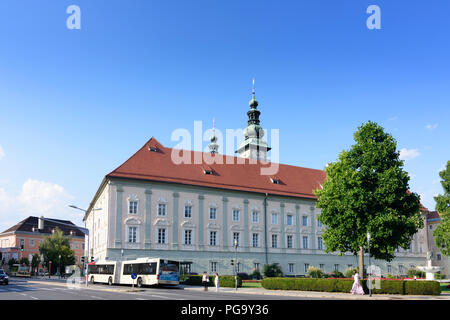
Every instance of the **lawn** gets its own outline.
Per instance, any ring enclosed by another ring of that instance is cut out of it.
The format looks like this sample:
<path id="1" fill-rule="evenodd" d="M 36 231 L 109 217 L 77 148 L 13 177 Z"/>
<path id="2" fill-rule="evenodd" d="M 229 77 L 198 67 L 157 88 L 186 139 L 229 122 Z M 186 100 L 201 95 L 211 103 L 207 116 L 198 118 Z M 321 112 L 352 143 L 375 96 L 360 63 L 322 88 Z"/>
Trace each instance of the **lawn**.
<path id="1" fill-rule="evenodd" d="M 441 291 L 444 292 L 450 292 L 450 288 L 447 288 L 447 286 L 450 286 L 450 283 L 446 282 L 447 283 L 443 283 L 439 284 L 441 285 Z"/>
<path id="2" fill-rule="evenodd" d="M 245 288 L 261 288 L 262 286 L 260 281 L 258 282 L 248 282 L 244 280 L 242 283 L 242 287 Z"/>

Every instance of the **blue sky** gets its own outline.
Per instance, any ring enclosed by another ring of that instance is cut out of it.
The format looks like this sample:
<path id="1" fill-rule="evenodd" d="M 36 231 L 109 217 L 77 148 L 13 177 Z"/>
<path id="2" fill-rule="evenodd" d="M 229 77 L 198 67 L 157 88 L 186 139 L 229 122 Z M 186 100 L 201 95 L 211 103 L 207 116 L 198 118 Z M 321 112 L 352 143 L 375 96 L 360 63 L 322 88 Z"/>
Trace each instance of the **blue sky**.
<path id="1" fill-rule="evenodd" d="M 203 121 L 204 129 L 210 128 L 215 117 L 218 130 L 245 128 L 252 81 L 255 77 L 262 126 L 267 129 L 280 129 L 280 163 L 323 169 L 327 162 L 335 161 L 340 151 L 350 148 L 356 128 L 368 120 L 377 122 L 393 135 L 406 156 L 405 169 L 411 174 L 410 188 L 421 195 L 424 206 L 434 210 L 433 194 L 442 193 L 438 173 L 450 157 L 450 110 L 450 25 L 448 21 L 450 2 L 446 1 L 366 1 L 253 1 L 247 0 L 203 1 L 45 0 L 3 0 L 0 4 L 0 228 L 5 229 L 28 215 L 65 217 L 81 225 L 81 213 L 66 207 L 70 203 L 87 208 L 104 175 L 126 160 L 153 135 L 165 146 L 172 147 L 171 134 L 177 127 L 193 131 L 194 121 Z M 81 8 L 81 30 L 68 30 L 66 8 L 73 3 Z M 368 30 L 366 8 L 373 3 L 381 8 L 381 30 Z"/>

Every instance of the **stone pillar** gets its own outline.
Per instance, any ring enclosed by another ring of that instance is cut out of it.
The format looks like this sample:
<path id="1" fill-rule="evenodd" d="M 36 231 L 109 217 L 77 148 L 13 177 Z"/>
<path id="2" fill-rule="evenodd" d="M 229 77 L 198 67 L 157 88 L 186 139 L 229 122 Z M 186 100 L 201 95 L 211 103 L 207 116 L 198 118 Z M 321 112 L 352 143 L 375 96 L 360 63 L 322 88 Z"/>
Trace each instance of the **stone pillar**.
<path id="1" fill-rule="evenodd" d="M 146 199 L 145 206 L 145 233 L 144 248 L 146 249 L 150 249 L 151 245 L 151 196 L 152 192 L 151 189 L 146 189 L 145 192 Z"/>
<path id="2" fill-rule="evenodd" d="M 296 245 L 297 251 L 301 252 L 300 251 L 300 247 L 301 249 L 300 242 L 300 230 L 301 222 L 299 218 L 300 218 L 299 211 L 300 207 L 297 203 L 295 206 L 296 212 Z"/>
<path id="3" fill-rule="evenodd" d="M 223 241 L 222 243 L 223 251 L 228 251 L 229 247 L 228 240 L 227 234 L 228 236 L 227 225 L 227 218 L 228 216 L 227 211 L 228 203 L 228 199 L 227 197 L 223 197 L 223 202 L 222 221 L 222 225 L 223 223 L 222 230 L 222 237 Z"/>
<path id="4" fill-rule="evenodd" d="M 115 247 L 118 248 L 122 248 L 122 209 L 123 193 L 123 189 L 121 185 L 116 185 L 116 218 L 115 225 L 116 223 L 115 238 Z"/>
<path id="5" fill-rule="evenodd" d="M 246 251 L 249 251 L 249 224 L 248 219 L 249 221 L 248 212 L 248 207 L 249 201 L 248 199 L 244 199 L 244 218 L 243 216 L 244 222 L 244 243 L 243 243 L 245 252 Z"/>
<path id="6" fill-rule="evenodd" d="M 198 215 L 198 237 L 197 241 L 198 245 L 198 250 L 203 251 L 204 249 L 204 237 L 203 232 L 204 226 L 203 228 L 204 222 L 203 212 L 204 206 L 204 195 L 198 195 L 199 202 Z"/>
<path id="7" fill-rule="evenodd" d="M 311 232 L 312 236 L 311 237 L 311 241 L 310 248 L 312 249 L 312 253 L 315 253 L 316 249 L 316 239 L 315 228 L 316 224 L 315 213 L 315 206 L 310 206 L 310 214 L 311 228 Z"/>
<path id="8" fill-rule="evenodd" d="M 173 251 L 178 249 L 178 226 L 179 206 L 179 193 L 175 192 L 173 194 L 173 219 L 172 217 L 173 226 L 172 246 Z"/>
<path id="9" fill-rule="evenodd" d="M 284 223 L 285 222 L 284 211 L 285 205 L 282 201 L 280 204 L 280 219 L 281 237 L 281 248 L 282 253 L 285 253 L 286 251 L 286 247 L 285 230 Z"/>

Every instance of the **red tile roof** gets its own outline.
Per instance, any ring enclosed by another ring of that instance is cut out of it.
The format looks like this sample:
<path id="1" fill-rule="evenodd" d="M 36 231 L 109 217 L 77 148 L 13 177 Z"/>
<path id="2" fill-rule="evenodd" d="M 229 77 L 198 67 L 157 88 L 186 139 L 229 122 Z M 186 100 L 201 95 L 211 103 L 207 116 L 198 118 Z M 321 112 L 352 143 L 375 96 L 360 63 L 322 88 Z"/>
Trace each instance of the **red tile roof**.
<path id="1" fill-rule="evenodd" d="M 440 214 L 436 211 L 432 211 L 428 213 L 427 218 L 428 219 L 440 219 Z"/>
<path id="2" fill-rule="evenodd" d="M 264 164 L 258 161 L 256 164 L 250 163 L 248 159 L 222 155 L 215 155 L 223 158 L 223 163 L 205 163 L 205 157 L 211 157 L 210 153 L 172 149 L 164 147 L 153 136 L 146 144 L 124 163 L 105 177 L 115 177 L 170 182 L 198 186 L 220 188 L 224 189 L 254 192 L 303 198 L 316 198 L 312 191 L 318 188 L 325 179 L 326 173 L 321 170 L 279 164 L 278 173 L 271 175 L 260 175 L 261 168 L 268 168 L 270 164 Z M 172 152 L 190 152 L 191 164 L 182 163 L 176 165 L 171 158 Z M 275 184 L 271 181 L 270 176 L 275 176 L 280 180 L 280 184 Z M 197 157 L 202 159 L 202 163 L 193 163 Z M 213 170 L 212 174 L 204 174 L 207 168 Z M 149 150 L 150 145 L 152 148 L 155 152 Z M 245 163 L 237 163 L 238 160 Z"/>

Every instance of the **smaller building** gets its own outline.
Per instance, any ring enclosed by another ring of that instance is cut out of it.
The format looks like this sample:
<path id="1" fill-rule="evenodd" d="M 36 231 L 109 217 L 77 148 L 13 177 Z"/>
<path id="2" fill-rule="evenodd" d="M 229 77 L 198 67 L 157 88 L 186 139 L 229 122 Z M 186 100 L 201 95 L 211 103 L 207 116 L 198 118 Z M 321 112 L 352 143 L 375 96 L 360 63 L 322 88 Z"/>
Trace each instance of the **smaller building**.
<path id="1" fill-rule="evenodd" d="M 439 273 L 446 275 L 447 278 L 450 277 L 450 258 L 441 253 L 440 249 L 436 245 L 434 239 L 433 233 L 441 222 L 440 214 L 436 211 L 431 211 L 427 216 L 427 220 L 428 230 L 427 228 L 428 235 L 428 239 L 430 239 L 429 248 L 430 248 L 432 264 L 434 266 L 439 266 L 443 268 Z"/>
<path id="2" fill-rule="evenodd" d="M 76 265 L 82 265 L 81 258 L 84 254 L 85 235 L 72 221 L 30 216 L 8 229 L 0 233 L 0 260 L 6 270 L 8 269 L 8 261 L 13 258 L 19 262 L 22 258 L 27 258 L 31 264 L 33 254 L 40 254 L 39 250 L 39 246 L 44 240 L 44 236 L 51 236 L 57 227 L 62 231 L 65 236 L 71 236 L 70 248 L 74 251 Z"/>

